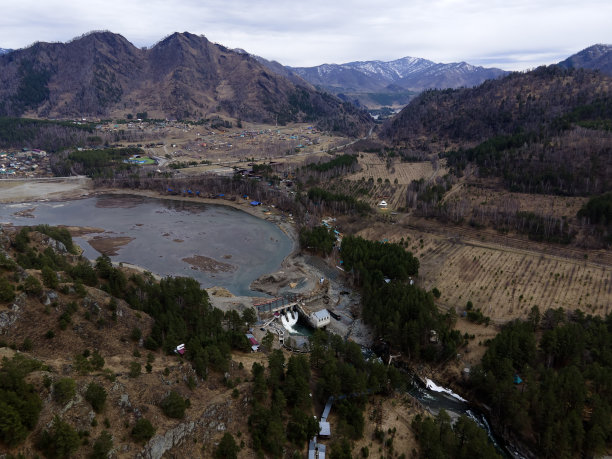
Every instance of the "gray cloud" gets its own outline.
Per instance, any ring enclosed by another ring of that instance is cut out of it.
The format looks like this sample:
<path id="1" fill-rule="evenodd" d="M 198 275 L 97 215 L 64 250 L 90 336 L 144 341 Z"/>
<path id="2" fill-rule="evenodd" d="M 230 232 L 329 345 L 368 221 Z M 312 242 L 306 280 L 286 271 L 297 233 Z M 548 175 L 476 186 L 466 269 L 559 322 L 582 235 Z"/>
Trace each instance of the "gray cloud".
<path id="1" fill-rule="evenodd" d="M 229 47 L 237 47 L 287 65 L 304 66 L 372 59 L 389 60 L 407 56 L 421 57 L 440 62 L 465 61 L 475 64 L 518 70 L 556 62 L 592 44 L 612 42 L 612 29 L 608 26 L 612 13 L 612 2 L 605 0 L 586 0 L 582 2 L 559 0 L 382 0 L 375 1 L 353 0 L 294 2 L 278 0 L 223 0 L 128 0 L 90 0 L 83 2 L 56 0 L 22 0 L 3 6 L 0 21 L 0 47 L 21 48 L 35 41 L 65 41 L 91 30 L 110 30 L 123 35 L 137 46 L 150 46 L 175 30 L 196 33 Z"/>

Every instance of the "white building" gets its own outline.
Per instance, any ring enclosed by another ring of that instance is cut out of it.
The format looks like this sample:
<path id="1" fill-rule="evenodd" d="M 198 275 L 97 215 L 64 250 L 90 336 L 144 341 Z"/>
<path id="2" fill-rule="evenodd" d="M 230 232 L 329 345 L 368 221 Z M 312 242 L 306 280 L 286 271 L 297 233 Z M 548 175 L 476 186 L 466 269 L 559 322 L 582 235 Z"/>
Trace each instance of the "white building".
<path id="1" fill-rule="evenodd" d="M 323 309 L 310 314 L 308 318 L 310 325 L 316 328 L 321 328 L 327 325 L 331 322 L 331 317 L 327 309 Z"/>

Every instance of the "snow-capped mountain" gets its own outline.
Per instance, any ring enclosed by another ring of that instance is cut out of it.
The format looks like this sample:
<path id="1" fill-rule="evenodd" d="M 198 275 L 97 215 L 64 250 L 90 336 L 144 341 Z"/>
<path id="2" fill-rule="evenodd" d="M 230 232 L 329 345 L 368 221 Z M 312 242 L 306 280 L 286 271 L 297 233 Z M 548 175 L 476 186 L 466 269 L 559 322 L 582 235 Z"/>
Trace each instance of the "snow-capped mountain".
<path id="1" fill-rule="evenodd" d="M 612 75 L 612 45 L 606 44 L 596 44 L 585 49 L 569 57 L 565 60 L 559 63 L 560 66 L 568 68 L 584 68 L 588 69 L 599 70 L 609 75 Z"/>
<path id="2" fill-rule="evenodd" d="M 436 88 L 454 88 L 464 86 L 476 86 L 488 79 L 493 79 L 508 73 L 500 69 L 479 67 L 464 62 L 447 64 L 414 57 L 406 57 L 391 61 L 359 61 L 342 64 L 325 64 L 314 67 L 290 67 L 289 69 L 310 83 L 351 100 L 356 99 L 365 106 L 387 105 L 383 101 L 391 102 L 388 105 L 403 105 L 413 95 L 425 89 Z"/>
<path id="3" fill-rule="evenodd" d="M 406 57 L 389 62 L 377 61 L 360 61 L 343 64 L 343 66 L 351 68 L 367 74 L 382 76 L 390 81 L 394 81 L 405 77 L 412 73 L 418 72 L 430 67 L 436 63 L 425 59 L 412 57 Z"/>
<path id="4" fill-rule="evenodd" d="M 12 51 L 12 49 L 8 49 L 0 48 L 0 55 L 8 53 Z"/>

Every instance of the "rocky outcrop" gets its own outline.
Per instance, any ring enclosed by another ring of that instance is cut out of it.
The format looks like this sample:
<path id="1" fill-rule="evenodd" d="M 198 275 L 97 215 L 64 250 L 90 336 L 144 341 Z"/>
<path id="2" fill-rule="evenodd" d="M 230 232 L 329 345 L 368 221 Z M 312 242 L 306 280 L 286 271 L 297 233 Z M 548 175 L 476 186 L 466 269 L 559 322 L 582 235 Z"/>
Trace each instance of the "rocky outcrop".
<path id="1" fill-rule="evenodd" d="M 6 333 L 11 326 L 18 320 L 21 314 L 24 303 L 25 305 L 26 294 L 21 292 L 16 298 L 14 302 L 11 306 L 8 311 L 4 311 L 0 312 L 0 334 Z"/>
<path id="2" fill-rule="evenodd" d="M 174 447 L 179 445 L 185 438 L 187 436 L 193 432 L 197 424 L 193 421 L 180 424 L 174 428 L 169 430 L 163 435 L 158 435 L 152 438 L 141 453 L 136 457 L 147 459 L 161 459 L 165 453 Z"/>
<path id="3" fill-rule="evenodd" d="M 234 421 L 230 414 L 233 401 L 229 400 L 227 402 L 209 405 L 197 421 L 192 421 L 184 422 L 169 430 L 165 434 L 156 436 L 151 439 L 144 448 L 136 457 L 140 459 L 160 459 L 167 452 L 183 443 L 185 439 L 198 430 L 198 437 L 205 441 L 209 441 L 216 433 L 226 431 L 228 427 Z M 248 401 L 246 398 L 243 402 L 245 409 L 248 405 Z"/>

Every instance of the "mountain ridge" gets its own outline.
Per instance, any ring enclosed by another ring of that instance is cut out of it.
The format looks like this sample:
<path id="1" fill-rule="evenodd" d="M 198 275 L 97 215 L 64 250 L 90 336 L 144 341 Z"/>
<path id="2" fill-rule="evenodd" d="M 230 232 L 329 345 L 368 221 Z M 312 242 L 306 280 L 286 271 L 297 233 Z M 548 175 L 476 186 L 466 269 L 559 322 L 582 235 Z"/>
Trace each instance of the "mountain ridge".
<path id="1" fill-rule="evenodd" d="M 559 65 L 565 68 L 584 68 L 594 70 L 599 70 L 608 75 L 612 75 L 612 45 L 608 44 L 595 44 L 569 57 L 563 61 L 559 62 Z"/>
<path id="2" fill-rule="evenodd" d="M 426 59 L 408 56 L 391 61 L 355 61 L 343 64 L 324 64 L 313 67 L 289 67 L 290 70 L 316 86 L 341 96 L 345 94 L 350 98 L 354 97 L 362 104 L 370 107 L 374 104 L 369 100 L 368 93 L 375 93 L 383 94 L 397 99 L 395 105 L 402 105 L 406 95 L 413 95 L 426 89 L 441 88 L 453 88 L 467 86 L 475 86 L 489 79 L 497 78 L 509 73 L 500 69 L 479 67 L 463 62 L 446 64 L 434 62 Z"/>
<path id="3" fill-rule="evenodd" d="M 137 48 L 121 35 L 106 31 L 90 33 L 66 43 L 36 43 L 30 47 L 0 56 L 0 115 L 44 117 L 107 116 L 124 117 L 128 113 L 148 112 L 149 116 L 161 118 L 197 119 L 217 115 L 257 122 L 317 122 L 320 128 L 359 135 L 368 131 L 371 121 L 367 114 L 333 96 L 319 92 L 309 84 L 277 75 L 250 56 L 238 53 L 191 33 L 173 33 L 148 49 Z"/>

